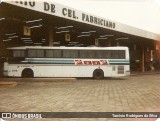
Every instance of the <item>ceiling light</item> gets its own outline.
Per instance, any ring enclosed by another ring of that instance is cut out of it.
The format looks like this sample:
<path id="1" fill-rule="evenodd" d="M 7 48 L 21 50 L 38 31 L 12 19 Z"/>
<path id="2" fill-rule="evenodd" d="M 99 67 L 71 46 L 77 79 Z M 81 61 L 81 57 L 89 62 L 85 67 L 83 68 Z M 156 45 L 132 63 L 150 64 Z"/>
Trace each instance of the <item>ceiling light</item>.
<path id="1" fill-rule="evenodd" d="M 91 32 L 80 32 L 83 34 L 89 33 Z"/>
<path id="2" fill-rule="evenodd" d="M 107 39 L 109 38 L 98 38 L 98 40 L 102 40 Z"/>
<path id="3" fill-rule="evenodd" d="M 31 29 L 34 28 L 42 27 L 42 25 L 37 25 L 39 26 L 34 26 L 30 27 Z"/>
<path id="4" fill-rule="evenodd" d="M 32 43 L 34 42 L 25 42 L 25 44 Z"/>
<path id="5" fill-rule="evenodd" d="M 66 26 L 64 27 L 59 27 L 56 29 L 63 29 L 68 28 L 72 28 L 74 26 Z"/>
<path id="6" fill-rule="evenodd" d="M 20 36 L 12 36 L 8 38 L 12 39 L 10 38 L 16 38 Z"/>
<path id="7" fill-rule="evenodd" d="M 97 31 L 88 31 L 91 33 L 95 33 Z"/>
<path id="8" fill-rule="evenodd" d="M 86 37 L 91 35 L 89 34 L 87 35 L 80 35 L 76 37 Z"/>
<path id="9" fill-rule="evenodd" d="M 22 40 L 25 42 L 31 41 L 33 40 Z"/>
<path id="10" fill-rule="evenodd" d="M 8 36 L 15 35 L 17 34 L 15 33 L 7 33 L 9 34 L 4 34 Z"/>
<path id="11" fill-rule="evenodd" d="M 26 23 L 31 23 L 35 22 L 42 21 L 42 19 L 36 19 L 38 20 L 26 21 Z"/>
<path id="12" fill-rule="evenodd" d="M 66 33 L 70 31 L 68 30 L 66 31 L 55 32 L 58 34 L 61 33 Z"/>
<path id="13" fill-rule="evenodd" d="M 36 44 L 44 44 L 42 43 L 33 43 Z"/>
<path id="14" fill-rule="evenodd" d="M 5 18 L 0 18 L 0 22 L 2 20 L 5 20 Z"/>
<path id="15" fill-rule="evenodd" d="M 25 39 L 32 39 L 30 38 L 21 38 L 22 40 Z"/>
<path id="16" fill-rule="evenodd" d="M 5 39 L 7 40 L 2 40 L 5 41 L 10 41 L 12 39 Z"/>
<path id="17" fill-rule="evenodd" d="M 117 38 L 114 40 L 125 40 L 130 38 L 125 37 L 127 38 Z"/>
<path id="18" fill-rule="evenodd" d="M 83 34 L 89 33 L 93 33 L 97 31 L 89 31 L 87 32 L 80 32 Z"/>
<path id="19" fill-rule="evenodd" d="M 103 36 L 99 36 L 102 37 L 111 37 L 115 35 L 101 35 Z"/>
<path id="20" fill-rule="evenodd" d="M 71 43 L 76 44 L 80 42 L 68 42 Z"/>

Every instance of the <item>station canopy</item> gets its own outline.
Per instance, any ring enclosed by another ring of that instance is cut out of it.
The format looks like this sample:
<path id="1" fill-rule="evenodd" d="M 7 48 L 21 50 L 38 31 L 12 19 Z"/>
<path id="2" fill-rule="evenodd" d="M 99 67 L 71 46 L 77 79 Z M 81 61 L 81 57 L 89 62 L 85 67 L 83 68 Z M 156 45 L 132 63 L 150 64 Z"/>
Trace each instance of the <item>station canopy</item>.
<path id="1" fill-rule="evenodd" d="M 133 27 L 114 21 L 94 15 L 65 6 L 54 2 L 40 1 L 3 1 L 0 5 L 0 39 L 9 43 L 11 40 L 12 44 L 18 43 L 20 45 L 35 44 L 40 44 L 47 45 L 48 41 L 48 33 L 53 30 L 55 38 L 54 42 L 59 44 L 60 43 L 64 44 L 62 40 L 64 39 L 64 35 L 68 33 L 71 37 L 71 41 L 66 44 L 72 45 L 73 43 L 86 44 L 94 45 L 96 39 L 105 41 L 109 40 L 113 41 L 122 40 L 138 41 L 143 40 L 158 40 L 158 35 L 150 32 Z"/>

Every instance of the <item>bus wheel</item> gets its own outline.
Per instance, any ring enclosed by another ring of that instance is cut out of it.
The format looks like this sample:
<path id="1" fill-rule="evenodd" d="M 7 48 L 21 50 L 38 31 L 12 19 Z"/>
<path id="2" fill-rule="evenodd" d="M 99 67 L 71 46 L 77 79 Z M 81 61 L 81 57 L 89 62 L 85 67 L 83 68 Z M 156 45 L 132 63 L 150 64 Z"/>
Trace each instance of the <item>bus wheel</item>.
<path id="1" fill-rule="evenodd" d="M 32 69 L 28 68 L 24 69 L 22 72 L 22 76 L 23 78 L 27 77 L 32 78 L 30 77 L 34 77 L 34 74 Z"/>
<path id="2" fill-rule="evenodd" d="M 95 71 L 94 69 L 93 76 L 95 79 L 100 79 L 104 78 L 104 74 L 103 70 L 99 69 L 96 69 Z"/>

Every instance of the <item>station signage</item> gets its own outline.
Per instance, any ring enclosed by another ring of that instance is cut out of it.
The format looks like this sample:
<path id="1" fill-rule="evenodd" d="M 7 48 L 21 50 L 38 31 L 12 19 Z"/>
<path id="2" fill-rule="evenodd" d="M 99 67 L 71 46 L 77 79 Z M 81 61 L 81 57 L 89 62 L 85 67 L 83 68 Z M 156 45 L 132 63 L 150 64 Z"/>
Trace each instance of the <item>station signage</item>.
<path id="1" fill-rule="evenodd" d="M 76 10 L 72 8 L 67 7 L 53 2 L 49 2 L 35 1 L 30 1 L 32 0 L 26 1 L 19 1 L 15 0 L 10 1 L 6 0 L 6 1 L 4 0 L 5 3 L 7 3 L 21 7 L 33 10 L 40 12 L 41 12 L 52 15 L 64 18 L 76 21 L 93 25 L 109 29 L 116 29 L 116 22 L 111 21 L 104 18 L 103 18 L 88 14 L 84 12 Z"/>

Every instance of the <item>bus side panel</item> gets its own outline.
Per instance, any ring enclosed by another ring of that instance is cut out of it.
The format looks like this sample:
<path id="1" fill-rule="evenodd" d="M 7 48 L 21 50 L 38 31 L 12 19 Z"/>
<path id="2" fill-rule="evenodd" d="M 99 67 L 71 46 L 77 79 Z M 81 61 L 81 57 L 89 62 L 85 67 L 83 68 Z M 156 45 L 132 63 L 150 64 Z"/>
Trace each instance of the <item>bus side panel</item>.
<path id="1" fill-rule="evenodd" d="M 41 65 L 37 65 L 34 69 L 34 71 L 33 69 L 35 77 L 92 77 L 92 72 L 88 70 L 90 70 L 91 69 L 86 69 L 86 67 L 84 66 L 78 66 L 72 65 L 74 66 L 58 65 L 46 65 L 48 66 L 44 65 L 46 66 Z M 84 72 L 85 70 L 85 74 Z"/>
<path id="2" fill-rule="evenodd" d="M 124 68 L 124 74 L 118 74 L 117 69 L 118 69 L 118 65 L 114 65 L 98 66 L 74 66 L 76 65 L 71 66 L 49 65 L 37 65 L 39 64 L 32 66 L 34 65 L 28 65 L 26 66 L 22 64 L 18 65 L 10 64 L 4 64 L 4 76 L 10 76 L 17 77 L 21 77 L 21 76 L 23 69 L 28 68 L 32 69 L 34 73 L 34 77 L 93 77 L 93 73 L 95 69 L 102 69 L 104 73 L 104 77 L 112 77 L 125 76 L 130 74 L 130 69 L 129 65 L 125 65 Z"/>
<path id="3" fill-rule="evenodd" d="M 64 76 L 67 77 L 93 77 L 93 74 L 94 70 L 98 69 L 102 69 L 104 73 L 104 76 L 107 77 L 111 77 L 112 73 L 113 75 L 112 71 L 112 67 L 110 66 L 67 66 L 69 67 L 64 67 L 62 70 L 63 73 L 62 76 L 66 75 Z"/>
<path id="4" fill-rule="evenodd" d="M 35 77 L 61 77 L 62 76 L 61 72 L 62 74 L 62 66 L 57 66 L 49 65 L 45 64 L 47 65 L 36 65 L 36 67 L 34 69 L 34 73 Z"/>
<path id="5" fill-rule="evenodd" d="M 104 72 L 104 77 L 111 77 L 113 74 L 112 70 L 112 66 L 108 65 L 106 66 L 102 66 L 101 68 Z"/>
<path id="6" fill-rule="evenodd" d="M 74 66 L 62 66 L 62 74 L 63 72 L 62 77 L 64 75 L 66 77 L 84 77 L 84 75 L 85 67 L 83 66 L 78 66 L 72 65 Z M 86 73 L 85 74 L 86 77 L 91 77 L 91 74 L 88 73 L 90 72 Z"/>
<path id="7" fill-rule="evenodd" d="M 4 70 L 3 75 L 6 76 L 17 77 L 21 77 L 21 73 L 22 71 L 20 67 L 20 65 L 10 64 L 7 63 L 9 62 L 5 62 L 4 67 L 4 68 L 3 72 Z"/>

